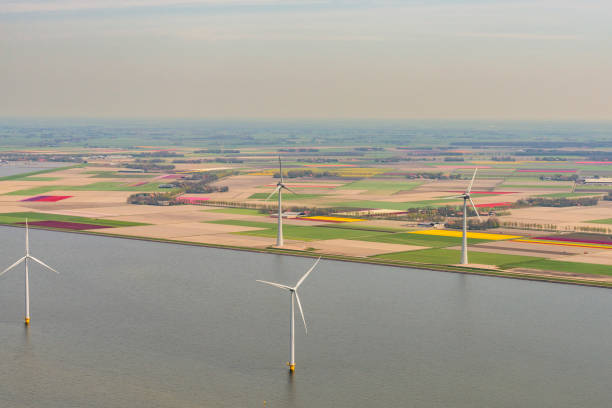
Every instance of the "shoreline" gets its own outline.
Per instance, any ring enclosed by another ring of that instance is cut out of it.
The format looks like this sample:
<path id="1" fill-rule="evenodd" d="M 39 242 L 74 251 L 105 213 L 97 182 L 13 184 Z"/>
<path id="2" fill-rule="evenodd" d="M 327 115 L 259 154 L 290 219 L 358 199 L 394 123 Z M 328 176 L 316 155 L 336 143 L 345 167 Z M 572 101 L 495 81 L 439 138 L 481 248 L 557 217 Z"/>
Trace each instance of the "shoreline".
<path id="1" fill-rule="evenodd" d="M 307 252 L 274 248 L 270 247 L 264 248 L 255 248 L 227 245 L 174 240 L 159 238 L 114 234 L 107 234 L 102 232 L 78 230 L 67 230 L 48 227 L 30 226 L 30 228 L 44 230 L 124 239 L 193 246 L 271 254 L 292 256 L 308 258 L 319 258 L 338 261 L 404 268 L 408 268 L 426 271 L 434 271 L 503 278 L 563 284 L 612 289 L 612 283 L 592 281 L 578 278 L 566 278 L 550 276 L 550 271 L 544 271 L 540 274 L 531 272 L 516 272 L 481 268 L 466 266 L 412 263 L 386 260 L 379 260 L 338 255 L 311 253 Z M 0 223 L 0 226 L 20 228 L 25 228 L 25 226 Z"/>

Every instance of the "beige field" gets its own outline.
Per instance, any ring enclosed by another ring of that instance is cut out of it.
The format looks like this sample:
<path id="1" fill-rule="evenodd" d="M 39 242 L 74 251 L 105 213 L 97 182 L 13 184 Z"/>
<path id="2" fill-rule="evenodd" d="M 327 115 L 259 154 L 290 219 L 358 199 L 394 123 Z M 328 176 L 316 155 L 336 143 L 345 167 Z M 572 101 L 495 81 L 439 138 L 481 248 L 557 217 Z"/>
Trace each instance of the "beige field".
<path id="1" fill-rule="evenodd" d="M 330 240 L 317 241 L 309 243 L 309 246 L 313 248 L 319 253 L 350 256 L 357 257 L 365 257 L 387 253 L 427 249 L 424 247 L 409 245 L 394 244 L 371 242 L 360 241 L 340 239 L 332 239 Z"/>
<path id="2" fill-rule="evenodd" d="M 552 208 L 544 207 L 536 207 L 521 209 L 513 209 L 510 216 L 504 217 L 504 221 L 512 221 L 526 223 L 551 224 L 557 225 L 562 231 L 564 227 L 570 228 L 579 226 L 588 227 L 592 227 L 598 224 L 586 223 L 586 221 L 601 219 L 611 218 L 612 210 L 612 201 L 601 201 L 597 206 Z M 601 225 L 606 227 L 606 224 Z"/>

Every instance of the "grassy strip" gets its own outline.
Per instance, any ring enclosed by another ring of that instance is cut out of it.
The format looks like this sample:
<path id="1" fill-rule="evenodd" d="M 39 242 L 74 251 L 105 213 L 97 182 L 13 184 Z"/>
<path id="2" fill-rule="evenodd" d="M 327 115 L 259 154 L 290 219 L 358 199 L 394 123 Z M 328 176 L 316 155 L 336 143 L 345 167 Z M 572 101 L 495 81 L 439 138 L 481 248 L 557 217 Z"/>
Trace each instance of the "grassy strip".
<path id="1" fill-rule="evenodd" d="M 147 192 L 160 191 L 158 186 L 165 183 L 161 182 L 155 182 L 137 186 L 131 186 L 127 184 L 119 182 L 99 182 L 90 184 L 78 186 L 52 185 L 48 186 L 41 186 L 28 189 L 18 190 L 3 194 L 6 195 L 30 196 L 44 194 L 53 191 L 130 191 Z M 163 191 L 170 191 L 173 189 L 166 189 Z"/>
<path id="2" fill-rule="evenodd" d="M 514 184 L 503 184 L 495 188 L 501 189 L 512 188 L 519 188 L 523 189 L 527 188 L 534 189 L 571 189 L 572 185 L 551 185 L 541 184 L 543 185 L 529 184 L 516 185 Z"/>
<path id="3" fill-rule="evenodd" d="M 510 263 L 504 265 L 504 268 L 524 268 L 546 270 L 584 274 L 588 274 L 612 276 L 612 267 L 609 265 L 593 264 L 589 263 L 573 262 L 560 261 L 554 260 L 541 259 L 526 262 Z"/>
<path id="4" fill-rule="evenodd" d="M 360 237 L 359 240 L 406 245 L 422 246 L 432 248 L 438 248 L 461 245 L 462 237 L 456 237 L 418 234 L 408 233 L 392 233 L 375 236 Z M 488 240 L 468 238 L 468 244 L 471 245 L 490 241 Z"/>
<path id="5" fill-rule="evenodd" d="M 47 169 L 26 173 L 22 173 L 4 177 L 0 177 L 0 181 L 15 180 L 20 180 L 32 176 L 49 173 L 70 169 L 80 167 L 86 166 L 82 164 L 77 165 L 66 166 Z"/>
<path id="6" fill-rule="evenodd" d="M 133 173 L 127 173 L 123 174 L 112 171 L 92 171 L 84 174 L 92 174 L 91 178 L 125 178 L 134 179 L 147 178 L 151 178 L 161 175 L 157 174 Z"/>
<path id="7" fill-rule="evenodd" d="M 536 197 L 560 198 L 565 198 L 582 197 L 593 196 L 602 195 L 606 193 L 592 193 L 584 192 L 582 193 L 555 193 L 539 195 L 536 195 Z"/>
<path id="8" fill-rule="evenodd" d="M 25 222 L 26 218 L 31 222 L 42 221 L 58 221 L 91 224 L 113 227 L 142 226 L 151 224 L 113 220 L 94 218 L 52 214 L 32 212 L 17 212 L 13 213 L 4 213 L 0 214 L 0 224 L 15 224 Z"/>
<path id="9" fill-rule="evenodd" d="M 363 225 L 359 223 L 339 223 L 337 224 L 331 224 L 325 227 L 328 228 L 335 228 L 355 230 L 364 231 L 371 231 L 391 233 L 395 233 L 404 232 L 408 230 L 406 229 L 395 228 L 389 227 L 383 227 Z"/>
<path id="10" fill-rule="evenodd" d="M 588 223 L 605 224 L 612 224 L 612 218 L 609 218 L 605 219 L 601 219 L 597 220 L 585 221 Z"/>
<path id="11" fill-rule="evenodd" d="M 426 263 L 431 264 L 457 264 L 460 262 L 461 250 L 456 250 L 436 248 L 437 249 L 428 249 L 413 251 L 408 251 L 376 255 L 377 258 Z M 544 259 L 539 257 L 535 257 L 516 255 L 501 254 L 476 251 L 469 252 L 469 259 L 472 263 L 488 265 L 495 265 L 504 269 L 507 264 L 513 264 L 531 262 L 536 262 Z"/>
<path id="12" fill-rule="evenodd" d="M 308 241 L 334 239 L 359 239 L 365 237 L 370 237 L 387 234 L 385 232 L 375 231 L 368 231 L 345 229 L 333 228 L 325 226 L 298 226 L 285 224 L 283 227 L 283 234 L 286 239 L 290 239 Z M 217 221 L 210 221 L 210 223 L 260 228 L 262 230 L 252 231 L 237 232 L 237 234 L 266 237 L 275 238 L 277 233 L 277 227 L 276 223 L 236 220 L 221 220 Z"/>
<path id="13" fill-rule="evenodd" d="M 318 198 L 325 196 L 322 194 L 289 194 L 285 193 L 282 197 L 283 201 L 288 201 L 308 199 Z M 248 197 L 248 199 L 260 199 L 264 200 L 268 197 L 270 193 L 255 193 Z M 268 199 L 274 201 L 278 200 L 278 194 L 274 194 Z"/>

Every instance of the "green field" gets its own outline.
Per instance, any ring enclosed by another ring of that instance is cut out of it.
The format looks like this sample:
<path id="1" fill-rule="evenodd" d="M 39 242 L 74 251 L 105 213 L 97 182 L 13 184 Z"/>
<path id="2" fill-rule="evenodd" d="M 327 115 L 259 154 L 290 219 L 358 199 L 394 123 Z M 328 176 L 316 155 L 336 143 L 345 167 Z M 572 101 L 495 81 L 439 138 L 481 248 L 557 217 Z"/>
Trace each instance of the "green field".
<path id="1" fill-rule="evenodd" d="M 325 196 L 322 194 L 292 194 L 284 191 L 282 198 L 283 201 L 288 201 L 310 199 L 317 198 Z M 248 197 L 248 199 L 260 199 L 265 200 L 271 193 L 255 193 Z M 273 194 L 269 200 L 274 201 L 278 200 L 278 194 Z"/>
<path id="2" fill-rule="evenodd" d="M 606 224 L 612 224 L 612 218 L 606 218 L 608 219 L 603 219 L 587 221 L 585 221 L 589 223 Z"/>
<path id="3" fill-rule="evenodd" d="M 334 239 L 359 239 L 365 237 L 371 237 L 379 235 L 385 235 L 385 232 L 377 231 L 368 231 L 347 229 L 319 226 L 302 226 L 290 225 L 284 224 L 283 231 L 284 238 L 297 240 L 308 241 Z M 209 223 L 244 226 L 251 227 L 262 228 L 262 230 L 254 231 L 237 232 L 237 234 L 267 237 L 276 237 L 277 231 L 277 223 L 236 220 L 220 220 L 218 221 L 209 221 Z"/>
<path id="4" fill-rule="evenodd" d="M 91 184 L 76 186 L 55 185 L 35 187 L 33 188 L 14 191 L 4 194 L 5 195 L 12 195 L 29 196 L 43 194 L 53 191 L 132 191 L 145 192 L 160 191 L 159 185 L 166 183 L 161 182 L 155 182 L 137 186 L 129 186 L 133 183 L 111 182 L 97 182 Z M 172 191 L 172 189 L 166 189 L 163 191 Z"/>
<path id="5" fill-rule="evenodd" d="M 458 237 L 441 236 L 409 233 L 401 233 L 401 232 L 368 237 L 363 237 L 358 239 L 360 240 L 378 242 L 398 244 L 421 246 L 433 248 L 438 248 L 461 245 L 462 238 Z M 470 245 L 487 242 L 488 240 L 468 238 L 468 244 Z"/>
<path id="6" fill-rule="evenodd" d="M 605 194 L 603 193 L 588 193 L 584 192 L 586 193 L 553 193 L 549 194 L 537 195 L 534 197 L 556 198 L 568 198 L 585 197 L 601 195 Z"/>
<path id="7" fill-rule="evenodd" d="M 151 178 L 158 176 L 159 174 L 132 173 L 120 173 L 113 171 L 91 171 L 84 174 L 91 174 L 90 178 L 128 178 L 132 179 Z"/>
<path id="8" fill-rule="evenodd" d="M 570 262 L 551 260 L 541 259 L 528 262 L 522 262 L 516 263 L 512 262 L 504 265 L 505 269 L 516 267 L 534 269 L 548 270 L 565 272 L 586 274 L 607 275 L 612 276 L 612 266 L 606 265 L 574 262 Z"/>
<path id="9" fill-rule="evenodd" d="M 32 212 L 18 212 L 14 213 L 4 213 L 0 214 L 0 224 L 15 224 L 25 222 L 26 218 L 31 222 L 42 221 L 59 221 L 79 223 L 93 224 L 114 227 L 141 226 L 150 224 L 134 222 L 112 220 L 95 218 L 71 216 L 63 215 Z"/>
<path id="10" fill-rule="evenodd" d="M 409 251 L 378 255 L 374 258 L 396 260 L 410 262 L 416 262 L 432 264 L 459 264 L 460 260 L 461 250 L 442 249 L 437 248 L 435 249 L 428 249 L 413 251 Z M 529 262 L 529 263 L 543 260 L 542 258 L 525 256 L 501 254 L 471 251 L 469 254 L 469 259 L 470 263 L 490 265 L 495 265 L 503 268 L 508 264 L 513 264 Z"/>
<path id="11" fill-rule="evenodd" d="M 346 184 L 337 189 L 363 190 L 367 190 L 368 193 L 393 193 L 399 191 L 406 191 L 411 190 L 422 184 L 422 182 L 410 181 L 394 181 L 370 179 L 365 179 Z"/>
<path id="12" fill-rule="evenodd" d="M 510 188 L 523 189 L 527 188 L 536 189 L 565 189 L 569 190 L 573 186 L 569 185 L 555 185 L 541 184 L 537 185 L 533 184 L 524 184 L 520 185 L 512 184 L 503 184 L 497 187 L 498 188 Z"/>
<path id="13" fill-rule="evenodd" d="M 348 222 L 344 223 L 332 223 L 326 228 L 333 228 L 348 229 L 366 231 L 374 231 L 392 233 L 398 233 L 407 231 L 407 229 L 388 227 L 364 225 L 360 222 Z"/>
<path id="14" fill-rule="evenodd" d="M 254 209 L 236 208 L 221 208 L 219 209 L 215 209 L 205 210 L 203 211 L 214 213 L 221 213 L 236 214 L 247 215 L 264 216 L 268 214 L 261 213 L 259 210 Z"/>

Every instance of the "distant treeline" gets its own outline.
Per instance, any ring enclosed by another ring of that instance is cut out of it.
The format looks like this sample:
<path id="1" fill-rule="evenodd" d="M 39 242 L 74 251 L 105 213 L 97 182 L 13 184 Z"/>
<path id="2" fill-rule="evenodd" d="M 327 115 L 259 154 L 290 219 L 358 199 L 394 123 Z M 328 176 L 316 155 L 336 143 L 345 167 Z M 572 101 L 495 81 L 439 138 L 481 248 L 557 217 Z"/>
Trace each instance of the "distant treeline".
<path id="1" fill-rule="evenodd" d="M 169 151 L 154 151 L 156 152 L 152 152 L 132 153 L 131 155 L 136 158 L 155 157 L 184 157 L 184 154 L 180 154 L 175 152 Z"/>
<path id="2" fill-rule="evenodd" d="M 315 151 L 307 151 L 301 152 L 300 149 L 279 149 L 280 153 L 282 150 L 283 156 L 296 156 L 301 155 L 304 153 L 309 153 L 309 155 L 326 157 L 327 156 L 364 156 L 365 154 L 364 152 L 355 150 L 349 151 L 320 151 L 317 149 L 311 149 Z M 261 153 L 256 156 L 263 156 Z"/>
<path id="3" fill-rule="evenodd" d="M 295 160 L 298 162 L 313 163 L 336 163 L 340 160 L 333 158 L 307 158 L 303 159 L 299 159 Z"/>
<path id="4" fill-rule="evenodd" d="M 235 154 L 240 153 L 240 150 L 230 149 L 200 149 L 202 150 L 198 150 L 194 151 L 194 153 L 199 154 L 209 154 L 207 153 L 214 154 Z"/>
<path id="5" fill-rule="evenodd" d="M 307 153 L 315 152 L 319 152 L 319 149 L 315 148 L 286 148 L 284 149 L 278 149 L 279 152 L 309 152 Z"/>
<path id="6" fill-rule="evenodd" d="M 215 162 L 220 163 L 243 163 L 242 159 L 221 157 L 220 158 L 210 159 L 177 159 L 172 161 L 172 163 L 183 164 L 192 164 L 211 163 Z"/>
<path id="7" fill-rule="evenodd" d="M 146 172 L 157 171 L 163 171 L 172 170 L 176 167 L 171 164 L 161 164 L 153 162 L 144 162 L 140 163 L 128 163 L 122 164 L 122 167 L 133 169 L 141 169 Z"/>
<path id="8" fill-rule="evenodd" d="M 568 147 L 612 147 L 612 141 L 608 140 L 592 140 L 570 141 L 557 140 L 551 141 L 533 141 L 523 140 L 513 141 L 512 138 L 504 140 L 488 141 L 484 140 L 466 141 L 461 141 L 451 142 L 450 144 L 454 146 L 472 146 L 481 147 L 485 146 L 496 147 L 521 147 L 546 148 L 553 144 L 559 148 Z"/>
<path id="9" fill-rule="evenodd" d="M 433 179 L 450 180 L 461 179 L 461 174 L 445 174 L 441 172 L 417 172 L 415 173 L 410 173 L 405 176 L 406 178 L 413 179 L 421 178 L 424 179 Z"/>
<path id="10" fill-rule="evenodd" d="M 524 200 L 519 200 L 512 206 L 516 208 L 533 206 L 552 207 L 559 207 L 582 206 L 595 206 L 601 198 L 600 196 L 594 196 L 592 197 L 582 197 L 569 199 L 565 197 L 554 198 L 540 197 L 531 197 Z"/>
<path id="11" fill-rule="evenodd" d="M 549 179 L 555 181 L 574 181 L 578 180 L 579 176 L 576 174 L 567 175 L 563 174 L 553 174 L 555 175 L 545 176 L 539 176 L 540 181 L 541 180 L 547 180 Z"/>
<path id="12" fill-rule="evenodd" d="M 175 194 L 167 192 L 169 193 L 138 193 L 130 195 L 127 200 L 127 204 L 148 205 L 161 205 L 161 203 L 168 203 L 164 205 L 172 205 L 176 204 L 174 201 Z"/>
<path id="13" fill-rule="evenodd" d="M 543 157 L 535 157 L 535 160 L 538 161 L 566 161 L 568 160 L 562 157 L 552 156 L 545 156 Z"/>
<path id="14" fill-rule="evenodd" d="M 612 159 L 612 152 L 607 151 L 589 150 L 570 150 L 548 149 L 524 149 L 524 150 L 513 153 L 518 156 L 555 156 L 554 158 L 548 159 L 544 157 L 536 158 L 536 160 L 549 161 L 561 161 L 566 160 L 562 157 L 564 156 L 583 157 L 589 160 L 597 161 L 610 160 Z M 587 146 L 586 142 L 583 146 Z"/>
<path id="15" fill-rule="evenodd" d="M 18 153 L 4 153 L 0 155 L 0 160 L 13 161 L 37 161 L 60 162 L 81 163 L 85 161 L 83 156 L 79 155 L 65 154 L 40 154 Z"/>
<path id="16" fill-rule="evenodd" d="M 320 171 L 314 171 L 310 169 L 301 169 L 297 170 L 289 170 L 285 173 L 283 171 L 283 177 L 291 178 L 306 177 L 314 177 L 318 178 L 327 177 L 338 177 L 339 173 L 335 172 L 327 171 L 318 172 Z M 275 178 L 280 178 L 280 173 L 276 172 L 273 176 Z"/>
<path id="17" fill-rule="evenodd" d="M 478 221 L 478 219 L 467 219 L 468 230 L 483 230 L 496 228 L 500 228 L 500 223 L 498 219 L 494 217 L 490 217 L 483 221 Z M 458 229 L 462 229 L 463 227 L 462 220 L 452 220 L 445 223 L 445 228 Z"/>
<path id="18" fill-rule="evenodd" d="M 401 161 L 407 161 L 407 159 L 403 157 L 393 156 L 392 157 L 380 158 L 376 158 L 375 157 L 374 162 L 379 163 L 393 163 Z"/>

